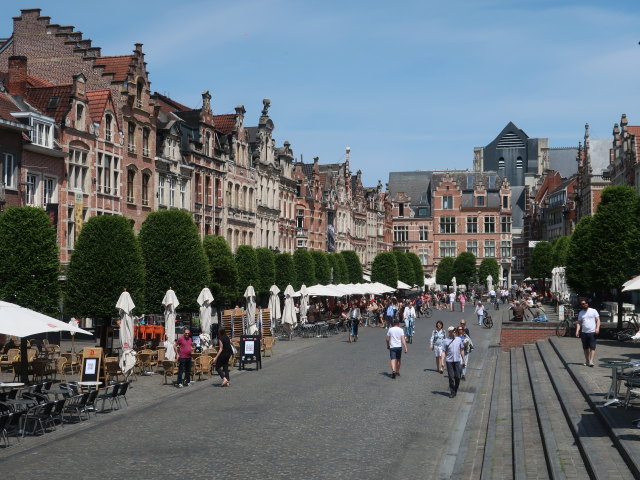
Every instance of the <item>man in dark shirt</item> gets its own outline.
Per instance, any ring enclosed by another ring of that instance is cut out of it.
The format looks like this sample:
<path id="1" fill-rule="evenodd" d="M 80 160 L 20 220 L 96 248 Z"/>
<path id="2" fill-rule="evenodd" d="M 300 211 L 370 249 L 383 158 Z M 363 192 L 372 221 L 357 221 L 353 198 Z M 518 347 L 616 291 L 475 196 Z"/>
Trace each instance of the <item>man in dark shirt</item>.
<path id="1" fill-rule="evenodd" d="M 176 386 L 179 388 L 183 387 L 182 379 L 185 374 L 184 386 L 189 386 L 190 382 L 191 367 L 192 361 L 191 353 L 192 351 L 192 340 L 190 334 L 190 330 L 186 329 L 183 336 L 178 339 L 175 347 L 177 351 L 179 359 L 179 366 Z"/>
<path id="2" fill-rule="evenodd" d="M 524 308 L 520 303 L 514 302 L 511 307 L 510 307 L 513 312 L 513 321 L 523 321 L 525 309 Z"/>

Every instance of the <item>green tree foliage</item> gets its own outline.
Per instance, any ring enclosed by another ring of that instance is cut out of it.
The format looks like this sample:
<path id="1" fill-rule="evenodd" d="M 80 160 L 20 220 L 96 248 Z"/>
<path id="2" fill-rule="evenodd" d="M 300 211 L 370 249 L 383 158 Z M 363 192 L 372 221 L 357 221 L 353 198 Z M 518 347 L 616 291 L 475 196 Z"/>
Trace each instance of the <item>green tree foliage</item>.
<path id="1" fill-rule="evenodd" d="M 316 284 L 315 267 L 313 259 L 309 251 L 305 250 L 296 250 L 293 255 L 293 259 L 296 273 L 296 281 L 294 286 L 295 290 L 299 290 L 302 284 L 308 287 Z"/>
<path id="2" fill-rule="evenodd" d="M 413 268 L 414 274 L 415 279 L 412 283 L 420 287 L 424 286 L 424 270 L 419 257 L 413 252 L 408 252 L 406 255 L 410 262 Z"/>
<path id="3" fill-rule="evenodd" d="M 329 253 L 326 255 L 329 266 L 331 277 L 332 283 L 341 283 L 337 280 L 339 280 L 339 275 L 337 262 L 335 253 Z"/>
<path id="4" fill-rule="evenodd" d="M 331 274 L 330 265 L 327 254 L 321 251 L 310 251 L 311 255 L 313 259 L 317 283 L 324 285 L 329 284 L 331 279 Z"/>
<path id="5" fill-rule="evenodd" d="M 575 273 L 583 268 L 572 265 L 576 261 L 582 261 L 586 269 L 585 276 L 589 281 L 589 291 L 605 294 L 612 289 L 620 290 L 624 282 L 640 272 L 640 201 L 632 188 L 628 186 L 610 186 L 603 190 L 597 212 L 587 226 L 588 233 L 577 242 L 575 238 L 578 234 L 578 227 L 574 233 L 569 252 L 567 276 L 570 282 L 576 280 Z M 580 251 L 576 252 L 575 246 L 580 246 Z M 583 288 L 588 285 L 579 285 Z M 577 284 L 585 282 L 581 280 Z M 581 293 L 586 291 L 581 289 Z"/>
<path id="6" fill-rule="evenodd" d="M 399 251 L 392 251 L 392 253 L 395 257 L 398 271 L 398 276 L 399 280 L 409 285 L 409 286 L 413 286 L 415 279 L 415 273 L 412 265 L 405 252 Z M 395 288 L 396 284 L 391 286 Z"/>
<path id="7" fill-rule="evenodd" d="M 567 259 L 568 251 L 571 240 L 571 235 L 567 236 L 563 236 L 556 239 L 552 242 L 552 259 L 553 267 L 559 267 L 567 265 Z"/>
<path id="8" fill-rule="evenodd" d="M 337 277 L 334 273 L 334 284 L 344 284 L 349 283 L 349 274 L 346 262 L 344 256 L 338 253 L 334 253 L 335 258 L 338 269 L 338 273 Z"/>
<path id="9" fill-rule="evenodd" d="M 534 248 L 532 252 L 528 268 L 528 273 L 531 278 L 538 279 L 551 278 L 551 272 L 553 268 L 553 248 L 550 242 L 543 241 L 539 241 Z"/>
<path id="10" fill-rule="evenodd" d="M 436 274 L 436 283 L 440 285 L 447 286 L 451 285 L 451 281 L 454 274 L 454 264 L 455 260 L 451 257 L 444 257 L 439 263 L 437 267 Z"/>
<path id="11" fill-rule="evenodd" d="M 208 260 L 210 271 L 211 285 L 211 290 L 214 297 L 214 302 L 218 307 L 229 306 L 239 297 L 238 286 L 238 271 L 233 254 L 228 244 L 224 238 L 220 236 L 209 235 L 204 238 L 203 244 Z"/>
<path id="12" fill-rule="evenodd" d="M 356 252 L 351 250 L 341 251 L 340 255 L 344 258 L 347 269 L 348 275 L 348 283 L 361 283 L 363 280 L 363 270 L 362 265 Z"/>
<path id="13" fill-rule="evenodd" d="M 209 268 L 207 258 L 195 224 L 189 212 L 178 210 L 163 210 L 149 214 L 142 226 L 139 236 L 146 271 L 145 294 L 147 310 L 153 313 L 161 313 L 163 309 L 161 303 L 168 288 L 173 288 L 180 303 L 179 310 L 193 312 L 198 311 L 197 297 L 204 286 L 209 284 Z"/>
<path id="14" fill-rule="evenodd" d="M 258 262 L 256 252 L 254 248 L 248 245 L 240 245 L 237 249 L 235 256 L 236 265 L 238 270 L 238 281 L 239 293 L 241 296 L 249 285 L 256 287 L 257 281 Z"/>
<path id="15" fill-rule="evenodd" d="M 479 283 L 486 286 L 487 282 L 487 276 L 491 275 L 493 279 L 493 285 L 498 284 L 499 280 L 499 266 L 497 260 L 494 258 L 486 258 L 482 260 L 478 270 Z"/>
<path id="16" fill-rule="evenodd" d="M 91 217 L 83 227 L 74 248 L 67 275 L 65 310 L 71 315 L 83 317 L 96 317 L 106 319 L 117 316 L 116 303 L 123 290 L 127 289 L 135 303 L 137 312 L 144 312 L 144 288 L 145 278 L 142 252 L 129 220 L 121 216 L 104 216 Z"/>
<path id="17" fill-rule="evenodd" d="M 584 294 L 592 291 L 591 275 L 596 267 L 597 259 L 593 257 L 591 236 L 594 217 L 583 217 L 577 224 L 571 237 L 567 251 L 566 276 L 568 285 L 574 290 L 579 293 Z"/>
<path id="18" fill-rule="evenodd" d="M 58 277 L 60 270 L 55 228 L 51 226 L 49 217 L 43 209 L 31 207 L 13 207 L 0 214 L 0 299 L 9 302 L 47 314 L 54 315 L 59 311 L 60 287 Z"/>
<path id="19" fill-rule="evenodd" d="M 391 252 L 382 252 L 377 254 L 372 264 L 371 277 L 371 282 L 379 282 L 396 289 L 398 278 L 398 268 L 395 255 Z"/>
<path id="20" fill-rule="evenodd" d="M 256 293 L 259 295 L 268 295 L 270 287 L 275 283 L 275 253 L 271 250 L 267 248 L 257 248 L 256 252 L 258 268 L 256 286 Z"/>
<path id="21" fill-rule="evenodd" d="M 474 254 L 470 252 L 462 252 L 455 259 L 453 267 L 454 275 L 456 278 L 458 284 L 463 284 L 468 287 L 477 282 L 477 273 L 476 258 Z"/>
<path id="22" fill-rule="evenodd" d="M 287 286 L 291 284 L 292 286 L 296 286 L 296 272 L 292 255 L 288 253 L 278 253 L 275 258 L 276 278 L 275 282 L 281 292 L 284 292 Z"/>

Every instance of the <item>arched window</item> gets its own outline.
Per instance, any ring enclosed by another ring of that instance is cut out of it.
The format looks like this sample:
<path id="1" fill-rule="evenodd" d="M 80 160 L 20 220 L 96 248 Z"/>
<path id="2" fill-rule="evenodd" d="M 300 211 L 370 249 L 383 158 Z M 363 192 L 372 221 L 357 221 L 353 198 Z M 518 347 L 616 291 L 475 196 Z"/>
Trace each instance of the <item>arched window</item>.
<path id="1" fill-rule="evenodd" d="M 504 169 L 505 167 L 505 161 L 503 157 L 500 157 L 498 161 L 498 169 Z"/>
<path id="2" fill-rule="evenodd" d="M 522 157 L 518 156 L 516 162 L 516 166 L 518 169 L 522 169 L 523 167 L 523 161 Z"/>
<path id="3" fill-rule="evenodd" d="M 143 103 L 144 81 L 141 79 L 137 81 L 136 88 L 136 107 L 141 108 L 142 108 L 143 104 Z"/>

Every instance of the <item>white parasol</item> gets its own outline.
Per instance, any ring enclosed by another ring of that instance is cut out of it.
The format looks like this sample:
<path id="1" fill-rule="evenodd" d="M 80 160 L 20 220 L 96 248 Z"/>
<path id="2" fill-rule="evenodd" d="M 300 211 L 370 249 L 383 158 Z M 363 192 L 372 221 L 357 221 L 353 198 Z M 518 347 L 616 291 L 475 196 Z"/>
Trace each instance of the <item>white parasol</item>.
<path id="1" fill-rule="evenodd" d="M 115 307 L 119 311 L 120 319 L 120 339 L 122 350 L 122 355 L 120 361 L 120 367 L 125 376 L 135 365 L 136 361 L 133 349 L 133 318 L 132 311 L 136 307 L 129 293 L 125 290 L 120 296 Z"/>
<path id="2" fill-rule="evenodd" d="M 288 285 L 285 290 L 284 294 L 285 296 L 284 307 L 281 319 L 282 324 L 289 324 L 292 328 L 297 322 L 295 311 L 293 297 L 295 292 L 292 286 Z"/>
<path id="3" fill-rule="evenodd" d="M 272 322 L 281 318 L 282 317 L 280 305 L 280 300 L 279 296 L 280 290 L 276 285 L 272 285 L 269 291 L 270 293 L 269 301 L 268 305 L 270 313 L 270 317 Z"/>
<path id="4" fill-rule="evenodd" d="M 53 318 L 35 311 L 11 303 L 0 301 L 0 334 L 22 337 L 26 337 L 41 333 L 68 331 L 75 333 L 80 333 L 88 335 L 92 335 L 92 333 L 73 325 Z"/>
<path id="5" fill-rule="evenodd" d="M 212 318 L 211 305 L 214 299 L 212 294 L 209 288 L 204 287 L 197 298 L 197 301 L 200 306 L 200 320 L 201 332 L 200 336 L 201 342 L 204 347 L 209 347 L 211 344 L 211 332 Z"/>
<path id="6" fill-rule="evenodd" d="M 624 283 L 623 286 L 622 290 L 623 292 L 636 290 L 640 290 L 640 276 L 637 276 L 632 279 Z"/>
<path id="7" fill-rule="evenodd" d="M 246 302 L 247 324 L 247 334 L 254 335 L 258 333 L 258 329 L 256 324 L 255 313 L 256 308 L 255 295 L 255 291 L 253 286 L 249 285 L 245 291 L 244 295 Z"/>
<path id="8" fill-rule="evenodd" d="M 162 304 L 165 308 L 164 312 L 165 328 L 166 341 L 164 343 L 165 349 L 165 358 L 170 361 L 175 361 L 176 357 L 176 353 L 174 348 L 176 337 L 175 331 L 176 309 L 180 304 L 174 291 L 170 288 L 166 293 L 162 301 Z"/>
<path id="9" fill-rule="evenodd" d="M 487 283 L 487 290 L 489 291 L 493 289 L 493 277 L 490 275 L 488 275 L 486 279 Z"/>
<path id="10" fill-rule="evenodd" d="M 307 321 L 307 316 L 309 296 L 306 286 L 303 284 L 300 289 L 301 298 L 300 303 L 300 320 L 301 324 L 305 324 Z"/>
<path id="11" fill-rule="evenodd" d="M 457 280 L 455 276 L 451 278 L 453 292 L 456 292 L 457 290 Z"/>

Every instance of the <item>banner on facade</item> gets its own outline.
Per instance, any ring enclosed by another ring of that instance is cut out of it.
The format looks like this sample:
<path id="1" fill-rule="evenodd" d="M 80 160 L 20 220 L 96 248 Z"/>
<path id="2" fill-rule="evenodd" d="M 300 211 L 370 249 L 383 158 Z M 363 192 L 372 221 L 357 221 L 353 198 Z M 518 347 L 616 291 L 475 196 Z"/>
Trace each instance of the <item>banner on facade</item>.
<path id="1" fill-rule="evenodd" d="M 83 200 L 81 195 L 80 198 L 76 198 L 74 209 L 75 233 L 75 239 L 77 240 L 83 225 Z"/>

